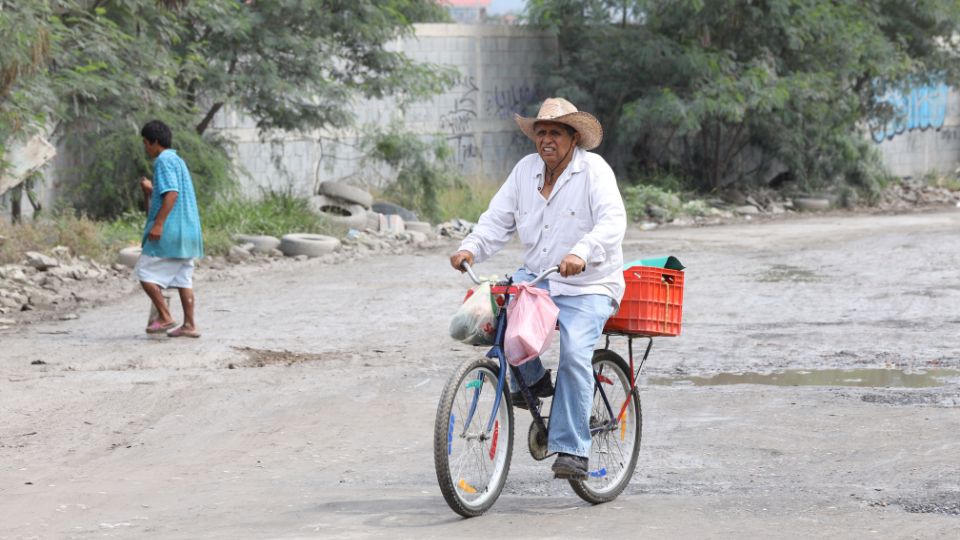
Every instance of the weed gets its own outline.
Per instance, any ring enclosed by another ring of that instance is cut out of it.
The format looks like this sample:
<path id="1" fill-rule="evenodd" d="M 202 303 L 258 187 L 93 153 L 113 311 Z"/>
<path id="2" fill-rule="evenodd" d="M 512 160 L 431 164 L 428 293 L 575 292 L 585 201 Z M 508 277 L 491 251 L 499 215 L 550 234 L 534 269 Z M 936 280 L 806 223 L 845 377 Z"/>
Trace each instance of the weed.
<path id="1" fill-rule="evenodd" d="M 637 185 L 628 187 L 622 190 L 623 197 L 628 217 L 634 221 L 639 221 L 650 218 L 658 221 L 667 222 L 682 216 L 704 216 L 708 210 L 708 206 L 703 200 L 693 199 L 685 201 L 680 194 L 652 185 Z"/>
<path id="2" fill-rule="evenodd" d="M 440 214 L 441 220 L 445 221 L 456 218 L 460 218 L 469 221 L 476 222 L 481 214 L 487 209 L 489 203 L 499 188 L 498 184 L 480 177 L 475 177 L 443 190 L 439 198 L 441 210 Z"/>

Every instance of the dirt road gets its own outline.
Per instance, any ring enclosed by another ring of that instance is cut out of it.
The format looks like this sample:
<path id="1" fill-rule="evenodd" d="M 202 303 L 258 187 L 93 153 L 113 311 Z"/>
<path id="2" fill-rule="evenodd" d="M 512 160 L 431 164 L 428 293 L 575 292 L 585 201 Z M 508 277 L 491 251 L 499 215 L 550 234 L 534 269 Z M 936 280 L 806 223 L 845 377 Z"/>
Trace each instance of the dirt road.
<path id="1" fill-rule="evenodd" d="M 468 282 L 446 265 L 451 246 L 414 256 L 391 256 L 335 265 L 306 262 L 210 284 L 198 276 L 199 321 L 205 334 L 200 340 L 152 338 L 142 334 L 147 304 L 132 288 L 109 305 L 82 313 L 78 320 L 32 325 L 0 336 L 0 538 L 449 538 L 453 537 L 564 538 L 955 538 L 960 526 L 960 314 L 960 212 L 895 216 L 822 217 L 720 227 L 628 232 L 626 259 L 673 253 L 688 265 L 683 336 L 656 340 L 642 391 L 644 428 L 639 470 L 625 493 L 614 503 L 593 507 L 581 502 L 565 483 L 550 479 L 549 462 L 534 462 L 524 448 L 527 420 L 519 415 L 514 461 L 504 494 L 487 516 L 463 521 L 447 508 L 436 485 L 431 444 L 435 407 L 444 381 L 456 363 L 484 352 L 449 340 L 445 328 Z M 520 254 L 515 245 L 478 269 L 485 275 L 515 268 Z M 614 341 L 613 348 L 625 355 L 625 343 Z"/>

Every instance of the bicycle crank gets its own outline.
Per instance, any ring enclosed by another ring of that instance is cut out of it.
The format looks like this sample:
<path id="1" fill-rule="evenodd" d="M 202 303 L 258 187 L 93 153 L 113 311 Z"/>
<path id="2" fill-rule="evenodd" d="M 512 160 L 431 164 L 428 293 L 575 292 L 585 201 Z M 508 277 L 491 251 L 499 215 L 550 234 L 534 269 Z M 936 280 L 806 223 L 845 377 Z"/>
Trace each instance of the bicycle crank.
<path id="1" fill-rule="evenodd" d="M 548 457 L 549 453 L 547 447 L 548 438 L 546 429 L 540 427 L 537 422 L 532 422 L 528 434 L 528 445 L 531 455 L 535 460 L 540 461 Z"/>

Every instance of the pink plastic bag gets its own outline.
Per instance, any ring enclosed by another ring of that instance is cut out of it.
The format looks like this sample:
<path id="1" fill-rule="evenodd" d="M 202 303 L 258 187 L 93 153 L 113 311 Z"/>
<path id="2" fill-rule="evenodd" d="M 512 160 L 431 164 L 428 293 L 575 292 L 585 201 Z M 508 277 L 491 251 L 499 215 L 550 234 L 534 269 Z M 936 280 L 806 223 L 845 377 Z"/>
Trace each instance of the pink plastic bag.
<path id="1" fill-rule="evenodd" d="M 504 338 L 504 352 L 510 365 L 518 366 L 540 355 L 548 349 L 556 332 L 559 309 L 552 300 L 548 291 L 522 283 L 517 285 L 518 292 L 507 307 L 507 329 Z"/>

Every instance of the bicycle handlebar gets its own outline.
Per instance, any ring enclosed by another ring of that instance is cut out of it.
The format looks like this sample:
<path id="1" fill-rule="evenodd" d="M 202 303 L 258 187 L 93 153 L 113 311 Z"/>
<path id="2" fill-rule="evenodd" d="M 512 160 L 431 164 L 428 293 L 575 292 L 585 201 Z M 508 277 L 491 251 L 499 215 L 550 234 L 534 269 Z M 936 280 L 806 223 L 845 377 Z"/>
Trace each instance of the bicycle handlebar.
<path id="1" fill-rule="evenodd" d="M 559 266 L 552 266 L 536 276 L 537 277 L 528 284 L 534 286 L 553 273 L 559 271 Z M 461 262 L 461 266 L 469 276 L 474 283 L 479 285 L 481 281 L 472 270 L 472 266 L 465 260 Z"/>

